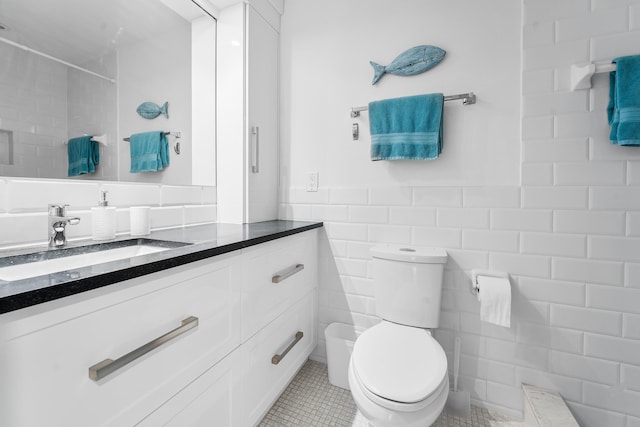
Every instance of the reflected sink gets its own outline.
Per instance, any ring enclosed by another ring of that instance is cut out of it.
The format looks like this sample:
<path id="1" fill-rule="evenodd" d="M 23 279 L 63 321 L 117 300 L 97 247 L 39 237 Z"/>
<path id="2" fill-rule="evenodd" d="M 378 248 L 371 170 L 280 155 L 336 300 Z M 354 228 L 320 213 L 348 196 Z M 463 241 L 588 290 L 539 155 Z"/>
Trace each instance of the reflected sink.
<path id="1" fill-rule="evenodd" d="M 131 258 L 163 251 L 187 245 L 186 243 L 144 239 L 131 239 L 122 241 L 91 245 L 87 246 L 71 247 L 8 257 L 0 259 L 0 281 L 15 281 L 99 264 Z"/>

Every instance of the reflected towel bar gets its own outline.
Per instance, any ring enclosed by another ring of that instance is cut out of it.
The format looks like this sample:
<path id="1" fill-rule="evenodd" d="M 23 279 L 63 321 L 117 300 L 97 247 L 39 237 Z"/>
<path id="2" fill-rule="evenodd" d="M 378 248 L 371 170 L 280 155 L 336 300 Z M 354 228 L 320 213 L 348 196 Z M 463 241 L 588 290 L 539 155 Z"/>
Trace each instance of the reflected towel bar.
<path id="1" fill-rule="evenodd" d="M 167 136 L 173 136 L 176 138 L 181 138 L 181 132 L 165 132 L 163 133 Z M 125 141 L 129 142 L 130 141 L 130 137 L 126 137 L 122 140 Z"/>
<path id="2" fill-rule="evenodd" d="M 444 101 L 463 100 L 463 105 L 471 105 L 476 103 L 476 95 L 472 92 L 468 93 L 454 95 L 444 96 Z M 360 111 L 368 111 L 368 106 L 362 106 L 360 107 L 352 107 L 351 112 L 351 118 L 355 118 L 360 116 Z"/>
<path id="3" fill-rule="evenodd" d="M 103 135 L 93 135 L 91 139 L 105 146 L 107 146 L 107 135 L 105 134 L 101 134 Z M 68 144 L 68 140 L 64 140 L 66 141 L 63 141 L 63 145 L 67 145 Z M 86 136 L 89 134 L 83 134 Z"/>
<path id="4" fill-rule="evenodd" d="M 176 138 L 176 139 L 180 139 L 181 137 L 181 132 L 164 132 L 164 135 L 168 136 L 172 136 Z M 176 141 L 174 147 L 173 147 L 176 154 L 179 155 L 181 154 L 181 145 L 179 141 Z M 127 137 L 126 137 L 122 140 L 129 142 L 131 138 Z"/>

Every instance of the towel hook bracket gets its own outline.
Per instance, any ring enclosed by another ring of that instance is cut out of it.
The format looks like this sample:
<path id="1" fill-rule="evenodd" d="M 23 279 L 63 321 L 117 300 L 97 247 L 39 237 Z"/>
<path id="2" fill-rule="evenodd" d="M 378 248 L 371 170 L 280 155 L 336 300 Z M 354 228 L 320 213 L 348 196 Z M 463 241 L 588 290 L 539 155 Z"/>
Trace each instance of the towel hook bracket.
<path id="1" fill-rule="evenodd" d="M 469 95 L 464 98 L 463 99 L 463 105 L 471 105 L 476 103 L 476 95 L 472 92 L 466 95 Z"/>
<path id="2" fill-rule="evenodd" d="M 583 89 L 590 89 L 592 86 L 592 75 L 615 71 L 617 68 L 616 64 L 602 64 L 588 63 L 586 64 L 575 64 L 571 65 L 570 73 L 571 85 L 571 90 L 573 91 Z"/>

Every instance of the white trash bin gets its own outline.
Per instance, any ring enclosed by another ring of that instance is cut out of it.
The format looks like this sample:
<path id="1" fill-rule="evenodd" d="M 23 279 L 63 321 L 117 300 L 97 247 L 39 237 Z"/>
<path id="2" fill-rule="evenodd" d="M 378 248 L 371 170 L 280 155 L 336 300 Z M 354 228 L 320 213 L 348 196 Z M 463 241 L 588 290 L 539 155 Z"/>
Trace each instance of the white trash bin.
<path id="1" fill-rule="evenodd" d="M 357 338 L 365 329 L 342 323 L 331 323 L 325 330 L 325 336 L 327 356 L 329 382 L 334 385 L 350 391 L 348 380 L 348 368 L 354 344 Z"/>

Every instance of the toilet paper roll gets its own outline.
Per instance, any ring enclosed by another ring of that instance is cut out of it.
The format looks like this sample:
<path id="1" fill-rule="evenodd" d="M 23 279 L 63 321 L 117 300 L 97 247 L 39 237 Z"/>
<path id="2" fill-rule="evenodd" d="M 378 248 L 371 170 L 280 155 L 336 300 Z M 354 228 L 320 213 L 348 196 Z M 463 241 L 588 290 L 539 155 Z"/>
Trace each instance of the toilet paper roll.
<path id="1" fill-rule="evenodd" d="M 142 236 L 150 234 L 150 207 L 144 206 L 139 206 L 135 207 L 130 207 L 130 232 L 132 236 Z"/>
<path id="2" fill-rule="evenodd" d="M 510 327 L 511 307 L 511 289 L 509 279 L 501 277 L 478 276 L 477 280 L 479 292 L 478 293 L 478 299 L 480 302 L 480 320 L 509 328 Z"/>

